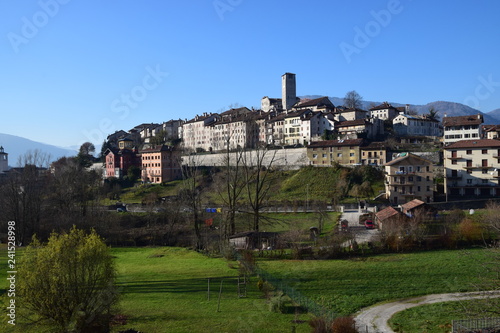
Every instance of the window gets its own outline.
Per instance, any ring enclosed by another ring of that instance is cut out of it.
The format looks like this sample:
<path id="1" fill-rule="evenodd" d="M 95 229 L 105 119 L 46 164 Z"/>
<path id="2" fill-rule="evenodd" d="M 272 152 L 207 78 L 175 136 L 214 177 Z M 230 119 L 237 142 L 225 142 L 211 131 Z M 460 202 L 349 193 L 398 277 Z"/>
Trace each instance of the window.
<path id="1" fill-rule="evenodd" d="M 322 154 L 322 158 L 326 158 L 327 156 L 327 154 Z"/>
<path id="2" fill-rule="evenodd" d="M 453 160 L 452 159 L 451 164 L 456 165 L 457 164 L 457 160 Z"/>
<path id="3" fill-rule="evenodd" d="M 487 154 L 488 153 L 488 149 L 482 149 L 481 153 L 482 151 L 482 154 Z"/>
<path id="4" fill-rule="evenodd" d="M 482 172 L 482 174 L 487 174 L 488 173 L 488 169 L 483 169 Z"/>
<path id="5" fill-rule="evenodd" d="M 422 181 L 422 177 L 421 176 L 417 176 L 416 181 L 419 181 L 417 182 Z"/>
<path id="6" fill-rule="evenodd" d="M 417 186 L 417 191 L 420 192 L 421 191 L 421 187 L 419 186 Z"/>
<path id="7" fill-rule="evenodd" d="M 355 154 L 354 153 L 350 153 L 350 157 L 354 157 Z"/>
<path id="8" fill-rule="evenodd" d="M 313 154 L 313 156 L 312 154 L 313 158 L 317 158 L 317 154 Z"/>
<path id="9" fill-rule="evenodd" d="M 468 149 L 470 150 L 466 150 L 466 154 L 469 155 L 473 154 L 472 153 L 472 150 Z"/>
<path id="10" fill-rule="evenodd" d="M 337 157 L 340 157 L 338 158 L 342 157 L 342 153 L 337 153 Z"/>
<path id="11" fill-rule="evenodd" d="M 408 179 L 409 182 L 413 182 L 413 176 L 409 176 Z"/>

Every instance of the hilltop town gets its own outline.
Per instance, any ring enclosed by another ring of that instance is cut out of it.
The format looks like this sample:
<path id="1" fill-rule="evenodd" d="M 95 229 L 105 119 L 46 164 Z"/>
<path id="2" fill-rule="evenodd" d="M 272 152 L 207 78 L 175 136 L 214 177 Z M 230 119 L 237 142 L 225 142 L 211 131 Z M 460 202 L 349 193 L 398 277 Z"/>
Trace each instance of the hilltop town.
<path id="1" fill-rule="evenodd" d="M 243 107 L 235 107 L 220 113 L 202 113 L 191 119 L 170 120 L 160 124 L 146 122 L 127 131 L 121 130 L 108 136 L 101 153 L 104 163 L 98 163 L 94 166 L 102 169 L 103 178 L 123 178 L 132 166 L 140 169 L 140 177 L 144 183 L 161 184 L 181 177 L 181 164 L 189 164 L 193 155 L 202 156 L 196 163 L 213 166 L 221 163 L 221 153 L 265 149 L 274 150 L 274 167 L 299 168 L 307 165 L 325 167 L 334 165 L 349 166 L 370 165 L 376 167 L 386 167 L 386 187 L 385 196 L 391 204 L 396 205 L 415 199 L 431 202 L 446 200 L 496 197 L 500 195 L 498 176 L 500 145 L 498 138 L 500 126 L 483 124 L 483 115 L 478 115 L 439 118 L 438 111 L 431 108 L 427 114 L 416 114 L 409 106 L 395 107 L 387 102 L 373 106 L 367 110 L 360 109 L 360 96 L 354 91 L 349 93 L 343 105 L 333 105 L 329 98 L 301 99 L 297 97 L 295 73 L 284 73 L 282 77 L 282 98 L 262 97 L 260 110 Z M 443 181 L 442 191 L 436 185 L 436 178 Z M 422 170 L 429 170 L 425 177 L 417 175 Z"/>

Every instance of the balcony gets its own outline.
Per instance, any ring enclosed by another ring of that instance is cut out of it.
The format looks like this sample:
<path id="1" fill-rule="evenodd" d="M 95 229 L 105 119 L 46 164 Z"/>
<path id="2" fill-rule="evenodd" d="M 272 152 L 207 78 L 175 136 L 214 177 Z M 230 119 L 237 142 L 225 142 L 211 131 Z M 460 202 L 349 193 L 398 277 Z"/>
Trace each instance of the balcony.
<path id="1" fill-rule="evenodd" d="M 450 155 L 446 157 L 447 159 L 454 160 L 461 159 L 463 158 L 462 155 L 458 155 L 452 156 L 454 155 Z"/>
<path id="2" fill-rule="evenodd" d="M 468 170 L 473 169 L 491 169 L 495 168 L 491 165 L 486 165 L 476 164 L 474 165 L 464 166 L 464 169 Z"/>

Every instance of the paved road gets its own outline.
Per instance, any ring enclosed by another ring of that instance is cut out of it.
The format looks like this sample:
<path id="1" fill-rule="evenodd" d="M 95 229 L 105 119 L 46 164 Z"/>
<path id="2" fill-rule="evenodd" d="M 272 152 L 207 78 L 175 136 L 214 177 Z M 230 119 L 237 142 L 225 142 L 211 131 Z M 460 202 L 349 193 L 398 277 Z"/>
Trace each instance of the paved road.
<path id="1" fill-rule="evenodd" d="M 356 325 L 359 331 L 365 333 L 394 333 L 387 323 L 392 316 L 398 312 L 414 307 L 422 305 L 443 302 L 494 297 L 500 297 L 500 291 L 494 291 L 490 292 L 482 292 L 460 293 L 440 294 L 430 295 L 383 304 L 367 308 L 360 311 L 355 317 Z"/>
<path id="2" fill-rule="evenodd" d="M 367 229 L 362 225 L 359 224 L 359 215 L 368 212 L 364 210 L 360 212 L 357 210 L 345 210 L 342 214 L 341 219 L 346 219 L 348 222 L 349 230 L 354 234 L 356 242 L 359 244 L 368 242 L 372 242 L 376 240 L 379 234 L 378 229 Z"/>

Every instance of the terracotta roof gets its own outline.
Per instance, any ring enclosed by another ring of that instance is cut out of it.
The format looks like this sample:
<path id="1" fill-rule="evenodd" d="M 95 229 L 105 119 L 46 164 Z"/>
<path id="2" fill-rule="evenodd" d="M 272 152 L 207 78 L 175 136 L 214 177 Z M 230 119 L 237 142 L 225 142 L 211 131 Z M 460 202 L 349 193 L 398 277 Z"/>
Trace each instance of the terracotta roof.
<path id="1" fill-rule="evenodd" d="M 483 123 L 483 117 L 480 113 L 476 115 L 459 116 L 453 117 L 443 117 L 443 126 L 450 126 L 469 125 L 478 125 Z"/>
<path id="2" fill-rule="evenodd" d="M 364 143 L 364 139 L 349 139 L 347 140 L 330 140 L 311 142 L 308 147 L 310 148 L 319 147 L 323 147 L 344 146 L 360 146 Z"/>
<path id="3" fill-rule="evenodd" d="M 415 208 L 425 204 L 424 202 L 418 199 L 414 199 L 406 203 L 401 205 L 404 211 L 408 211 Z"/>
<path id="4" fill-rule="evenodd" d="M 433 164 L 432 161 L 429 160 L 417 155 L 410 153 L 401 153 L 405 155 L 403 156 L 401 156 L 389 162 L 384 164 L 384 166 L 388 166 L 396 164 L 410 157 L 420 159 L 429 163 L 429 164 Z"/>
<path id="5" fill-rule="evenodd" d="M 386 143 L 384 142 L 372 142 L 370 143 L 364 147 L 363 146 L 363 150 L 378 149 L 386 149 L 387 147 Z"/>
<path id="6" fill-rule="evenodd" d="M 447 149 L 470 148 L 482 148 L 493 147 L 497 148 L 500 147 L 500 141 L 495 139 L 483 139 L 479 140 L 461 140 L 444 147 L 445 151 Z"/>
<path id="7" fill-rule="evenodd" d="M 328 97 L 324 96 L 325 97 L 315 98 L 317 99 L 308 100 L 302 103 L 295 105 L 295 107 L 303 107 L 322 106 L 329 106 L 334 107 L 333 102 L 332 104 Z"/>
<path id="8" fill-rule="evenodd" d="M 388 207 L 384 209 L 375 214 L 375 215 L 378 220 L 383 222 L 384 220 L 388 220 L 387 219 L 397 215 L 401 213 L 392 207 Z"/>
<path id="9" fill-rule="evenodd" d="M 500 131 L 500 125 L 483 125 L 482 128 L 483 126 L 483 131 L 485 132 Z"/>
<path id="10" fill-rule="evenodd" d="M 336 127 L 343 127 L 354 126 L 365 125 L 369 122 L 364 119 L 355 119 L 357 120 L 353 120 L 340 122 L 339 123 Z"/>
<path id="11" fill-rule="evenodd" d="M 172 151 L 173 149 L 173 147 L 165 145 L 160 145 L 151 148 L 143 149 L 139 151 L 141 154 L 146 153 L 152 153 L 164 151 Z"/>
<path id="12" fill-rule="evenodd" d="M 392 105 L 387 102 L 383 102 L 383 103 L 377 106 L 375 106 L 369 109 L 370 110 L 375 110 L 388 109 L 393 108 L 391 109 L 396 109 L 396 108 L 392 106 Z"/>

